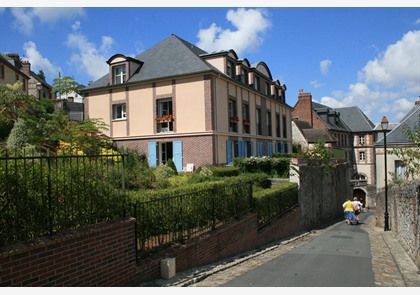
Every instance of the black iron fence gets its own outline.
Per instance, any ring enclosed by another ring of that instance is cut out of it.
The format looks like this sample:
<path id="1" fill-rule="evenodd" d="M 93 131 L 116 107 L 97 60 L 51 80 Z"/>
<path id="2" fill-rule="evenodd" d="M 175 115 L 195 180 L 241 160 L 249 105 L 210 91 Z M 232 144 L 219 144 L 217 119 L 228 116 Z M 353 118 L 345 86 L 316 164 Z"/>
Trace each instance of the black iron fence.
<path id="1" fill-rule="evenodd" d="M 297 186 L 280 192 L 275 190 L 262 198 L 256 198 L 253 194 L 253 184 L 251 180 L 226 184 L 216 183 L 209 188 L 147 201 L 133 201 L 128 199 L 125 187 L 126 154 L 110 155 L 101 155 L 53 154 L 48 151 L 44 153 L 19 154 L 0 154 L 0 247 L 104 221 L 131 216 L 136 218 L 136 246 L 138 258 L 162 247 L 181 242 L 211 230 L 250 211 L 256 212 L 261 226 L 297 204 Z"/>
<path id="2" fill-rule="evenodd" d="M 42 153 L 38 152 L 32 152 L 28 154 L 1 154 L 0 159 L 0 246 L 36 238 L 41 236 L 54 234 L 62 231 L 121 217 L 126 215 L 126 201 L 124 191 L 124 155 L 113 156 L 105 155 L 96 155 L 92 156 L 69 154 L 57 155 L 48 150 Z"/>
<path id="3" fill-rule="evenodd" d="M 275 219 L 284 214 L 290 210 L 298 205 L 298 188 L 297 184 L 289 184 L 288 187 L 279 187 L 279 189 L 273 189 L 268 193 L 266 193 L 262 199 L 256 196 L 255 205 L 255 210 L 257 214 L 258 220 L 258 225 L 260 228 L 271 223 Z"/>
<path id="4" fill-rule="evenodd" d="M 149 201 L 135 204 L 133 215 L 137 219 L 136 228 L 136 233 L 138 257 L 146 254 L 153 250 L 175 243 L 182 243 L 186 240 L 199 235 L 215 228 L 254 209 L 252 194 L 252 181 L 246 181 L 233 184 L 221 185 L 216 185 L 212 188 Z"/>

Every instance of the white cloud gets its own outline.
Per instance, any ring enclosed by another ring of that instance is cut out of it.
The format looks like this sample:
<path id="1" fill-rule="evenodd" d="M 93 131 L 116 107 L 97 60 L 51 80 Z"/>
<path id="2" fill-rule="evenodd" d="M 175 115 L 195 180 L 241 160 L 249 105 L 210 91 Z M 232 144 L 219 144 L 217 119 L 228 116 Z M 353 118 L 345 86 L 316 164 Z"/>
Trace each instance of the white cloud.
<path id="1" fill-rule="evenodd" d="M 12 8 L 11 11 L 12 15 L 16 18 L 15 19 L 12 24 L 12 28 L 15 29 L 19 30 L 21 33 L 25 34 L 29 34 L 31 33 L 33 28 L 33 24 L 32 20 L 33 16 L 29 11 L 29 13 L 23 8 Z"/>
<path id="2" fill-rule="evenodd" d="M 97 48 L 95 44 L 89 41 L 83 34 L 74 32 L 68 35 L 67 40 L 67 44 L 69 47 L 76 48 L 78 52 L 73 54 L 71 58 L 71 62 L 72 66 L 80 72 L 86 73 L 91 79 L 96 80 L 100 78 L 108 72 L 108 66 L 105 61 L 109 58 L 110 51 L 114 42 L 113 38 L 108 36 L 103 36 L 101 45 Z M 78 81 L 79 83 L 83 82 Z"/>
<path id="3" fill-rule="evenodd" d="M 16 8 L 11 8 L 11 12 L 15 19 L 12 24 L 12 28 L 17 30 L 24 34 L 28 35 L 32 33 L 34 28 L 34 22 L 36 18 L 42 23 L 46 23 L 51 25 L 58 21 L 72 19 L 76 17 L 81 17 L 85 16 L 85 12 L 83 8 L 71 8 L 67 7 L 59 8 L 50 8 L 40 7 L 30 8 L 14 7 Z"/>
<path id="4" fill-rule="evenodd" d="M 226 17 L 237 30 L 233 31 L 219 27 L 214 23 L 211 24 L 209 28 L 200 30 L 197 36 L 199 39 L 197 46 L 208 52 L 233 49 L 239 56 L 245 53 L 245 52 L 254 51 L 263 43 L 263 35 L 271 25 L 271 23 L 265 10 L 261 9 L 248 9 L 240 8 L 236 10 L 228 10 Z"/>
<path id="5" fill-rule="evenodd" d="M 76 31 L 80 29 L 81 27 L 81 23 L 80 21 L 76 21 L 71 27 L 73 31 Z"/>
<path id="6" fill-rule="evenodd" d="M 332 63 L 332 61 L 327 59 L 328 60 L 324 60 L 320 62 L 320 71 L 323 75 L 327 75 L 329 71 L 329 69 Z"/>
<path id="7" fill-rule="evenodd" d="M 310 83 L 314 88 L 318 88 L 323 86 L 323 84 L 322 84 L 318 81 L 316 80 L 312 80 L 314 81 L 310 81 Z"/>
<path id="8" fill-rule="evenodd" d="M 375 60 L 369 61 L 359 74 L 359 79 L 366 84 L 373 83 L 378 84 L 383 87 L 392 87 L 397 86 L 404 87 L 409 91 L 413 93 L 418 93 L 420 89 L 419 81 L 420 55 L 420 31 L 410 31 L 404 35 L 402 39 L 393 44 L 388 46 L 385 52 Z"/>
<path id="9" fill-rule="evenodd" d="M 420 24 L 420 18 L 416 20 L 415 23 L 416 24 Z"/>
<path id="10" fill-rule="evenodd" d="M 53 65 L 47 58 L 43 57 L 41 53 L 39 52 L 35 43 L 31 41 L 24 43 L 23 49 L 26 55 L 21 59 L 30 61 L 31 65 L 31 70 L 37 74 L 41 69 L 47 77 L 51 77 L 55 78 L 58 77 L 58 72 L 62 72 L 60 68 Z"/>
<path id="11" fill-rule="evenodd" d="M 358 74 L 358 81 L 349 85 L 347 91 L 338 90 L 333 92 L 334 97 L 325 97 L 321 98 L 321 103 L 334 107 L 355 106 L 359 106 L 367 116 L 373 115 L 378 117 L 369 118 L 374 122 L 378 122 L 385 114 L 392 122 L 396 122 L 412 108 L 420 90 L 420 31 L 409 31 L 399 40 L 393 44 L 389 45 L 384 52 L 380 54 L 373 60 L 368 61 L 365 66 Z"/>
<path id="12" fill-rule="evenodd" d="M 338 108 L 348 106 L 342 101 L 340 101 L 334 98 L 326 96 L 325 96 L 321 98 L 320 103 L 328 106 L 332 108 Z"/>

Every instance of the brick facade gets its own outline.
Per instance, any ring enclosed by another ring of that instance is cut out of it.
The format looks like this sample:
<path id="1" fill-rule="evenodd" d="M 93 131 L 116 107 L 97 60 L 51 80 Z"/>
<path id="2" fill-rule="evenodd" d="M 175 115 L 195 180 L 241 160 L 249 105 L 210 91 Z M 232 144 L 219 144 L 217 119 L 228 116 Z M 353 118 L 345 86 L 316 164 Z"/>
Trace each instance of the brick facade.
<path id="1" fill-rule="evenodd" d="M 118 146 L 138 151 L 148 156 L 148 142 L 152 141 L 161 142 L 169 141 L 173 141 L 177 140 L 182 141 L 183 151 L 183 167 L 188 163 L 194 163 L 195 167 L 197 167 L 214 164 L 215 159 L 214 150 L 214 144 L 213 135 L 201 136 L 177 137 L 170 138 L 166 137 L 161 139 L 157 138 L 152 140 L 150 139 L 144 140 L 140 139 L 120 140 L 115 140 Z"/>
<path id="2" fill-rule="evenodd" d="M 0 286 L 7 287 L 25 287 L 38 286 L 42 287 L 53 286 L 82 286 L 86 287 L 95 286 L 116 286 L 121 285 L 132 277 L 136 267 L 134 227 L 135 220 L 131 218 L 123 220 L 104 223 L 65 233 L 22 243 L 0 249 Z"/>

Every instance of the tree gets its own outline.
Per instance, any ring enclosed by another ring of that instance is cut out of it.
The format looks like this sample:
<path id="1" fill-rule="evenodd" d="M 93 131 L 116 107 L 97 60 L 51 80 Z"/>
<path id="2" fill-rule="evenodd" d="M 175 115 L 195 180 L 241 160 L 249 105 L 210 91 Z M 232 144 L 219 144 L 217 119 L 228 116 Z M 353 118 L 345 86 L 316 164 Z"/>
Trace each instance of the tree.
<path id="1" fill-rule="evenodd" d="M 32 142 L 28 131 L 28 127 L 23 119 L 18 119 L 15 123 L 8 137 L 7 142 L 7 147 L 9 150 L 13 150 L 22 148 L 31 144 Z"/>
<path id="2" fill-rule="evenodd" d="M 35 105 L 35 97 L 21 92 L 22 82 L 18 81 L 15 84 L 11 85 L 10 84 L 0 85 L 0 117 L 7 122 L 13 121 L 13 122 L 20 118 L 30 115 Z"/>
<path id="3" fill-rule="evenodd" d="M 37 75 L 38 77 L 44 80 L 46 79 L 46 77 L 42 69 L 40 70 L 39 71 Z"/>
<path id="4" fill-rule="evenodd" d="M 411 143 L 410 145 L 403 147 L 394 148 L 390 151 L 388 153 L 396 155 L 400 159 L 402 160 L 405 166 L 404 176 L 408 179 L 408 178 L 412 177 L 414 178 L 420 174 L 420 116 L 419 118 L 419 122 L 412 127 L 406 126 L 405 125 L 403 130 L 405 136 Z"/>
<path id="5" fill-rule="evenodd" d="M 69 76 L 64 76 L 66 77 L 61 78 L 60 74 L 58 78 L 57 78 L 53 81 L 51 93 L 56 95 L 58 92 L 58 95 L 61 99 L 61 95 L 65 94 L 76 93 L 78 94 L 80 92 L 79 89 L 80 84 L 78 82 L 74 81 L 74 78 Z"/>
<path id="6" fill-rule="evenodd" d="M 8 142 L 10 146 L 19 148 L 29 144 L 36 146 L 58 147 L 61 140 L 73 145 L 87 153 L 97 153 L 101 147 L 106 147 L 109 143 L 109 138 L 103 134 L 109 128 L 102 120 L 90 119 L 81 122 L 71 121 L 67 115 L 62 111 L 54 111 L 54 106 L 52 101 L 48 99 L 43 99 L 39 100 L 33 96 L 25 94 L 19 91 L 21 84 L 17 83 L 14 85 L 0 85 L 0 127 L 0 134 L 4 139 L 11 136 Z"/>

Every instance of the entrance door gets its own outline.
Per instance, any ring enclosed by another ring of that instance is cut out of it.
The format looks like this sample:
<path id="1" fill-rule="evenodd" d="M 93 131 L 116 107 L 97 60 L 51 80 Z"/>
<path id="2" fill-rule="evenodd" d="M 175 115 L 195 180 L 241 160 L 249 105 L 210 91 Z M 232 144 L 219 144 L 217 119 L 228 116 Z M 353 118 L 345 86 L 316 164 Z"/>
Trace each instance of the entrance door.
<path id="1" fill-rule="evenodd" d="M 353 192 L 353 198 L 356 197 L 357 197 L 359 201 L 363 204 L 363 207 L 367 206 L 366 205 L 366 193 L 361 189 L 354 189 Z"/>
<path id="2" fill-rule="evenodd" d="M 172 142 L 161 142 L 160 145 L 160 159 L 161 159 L 160 163 L 162 164 L 166 164 L 168 160 L 169 159 L 173 159 L 173 146 Z"/>

